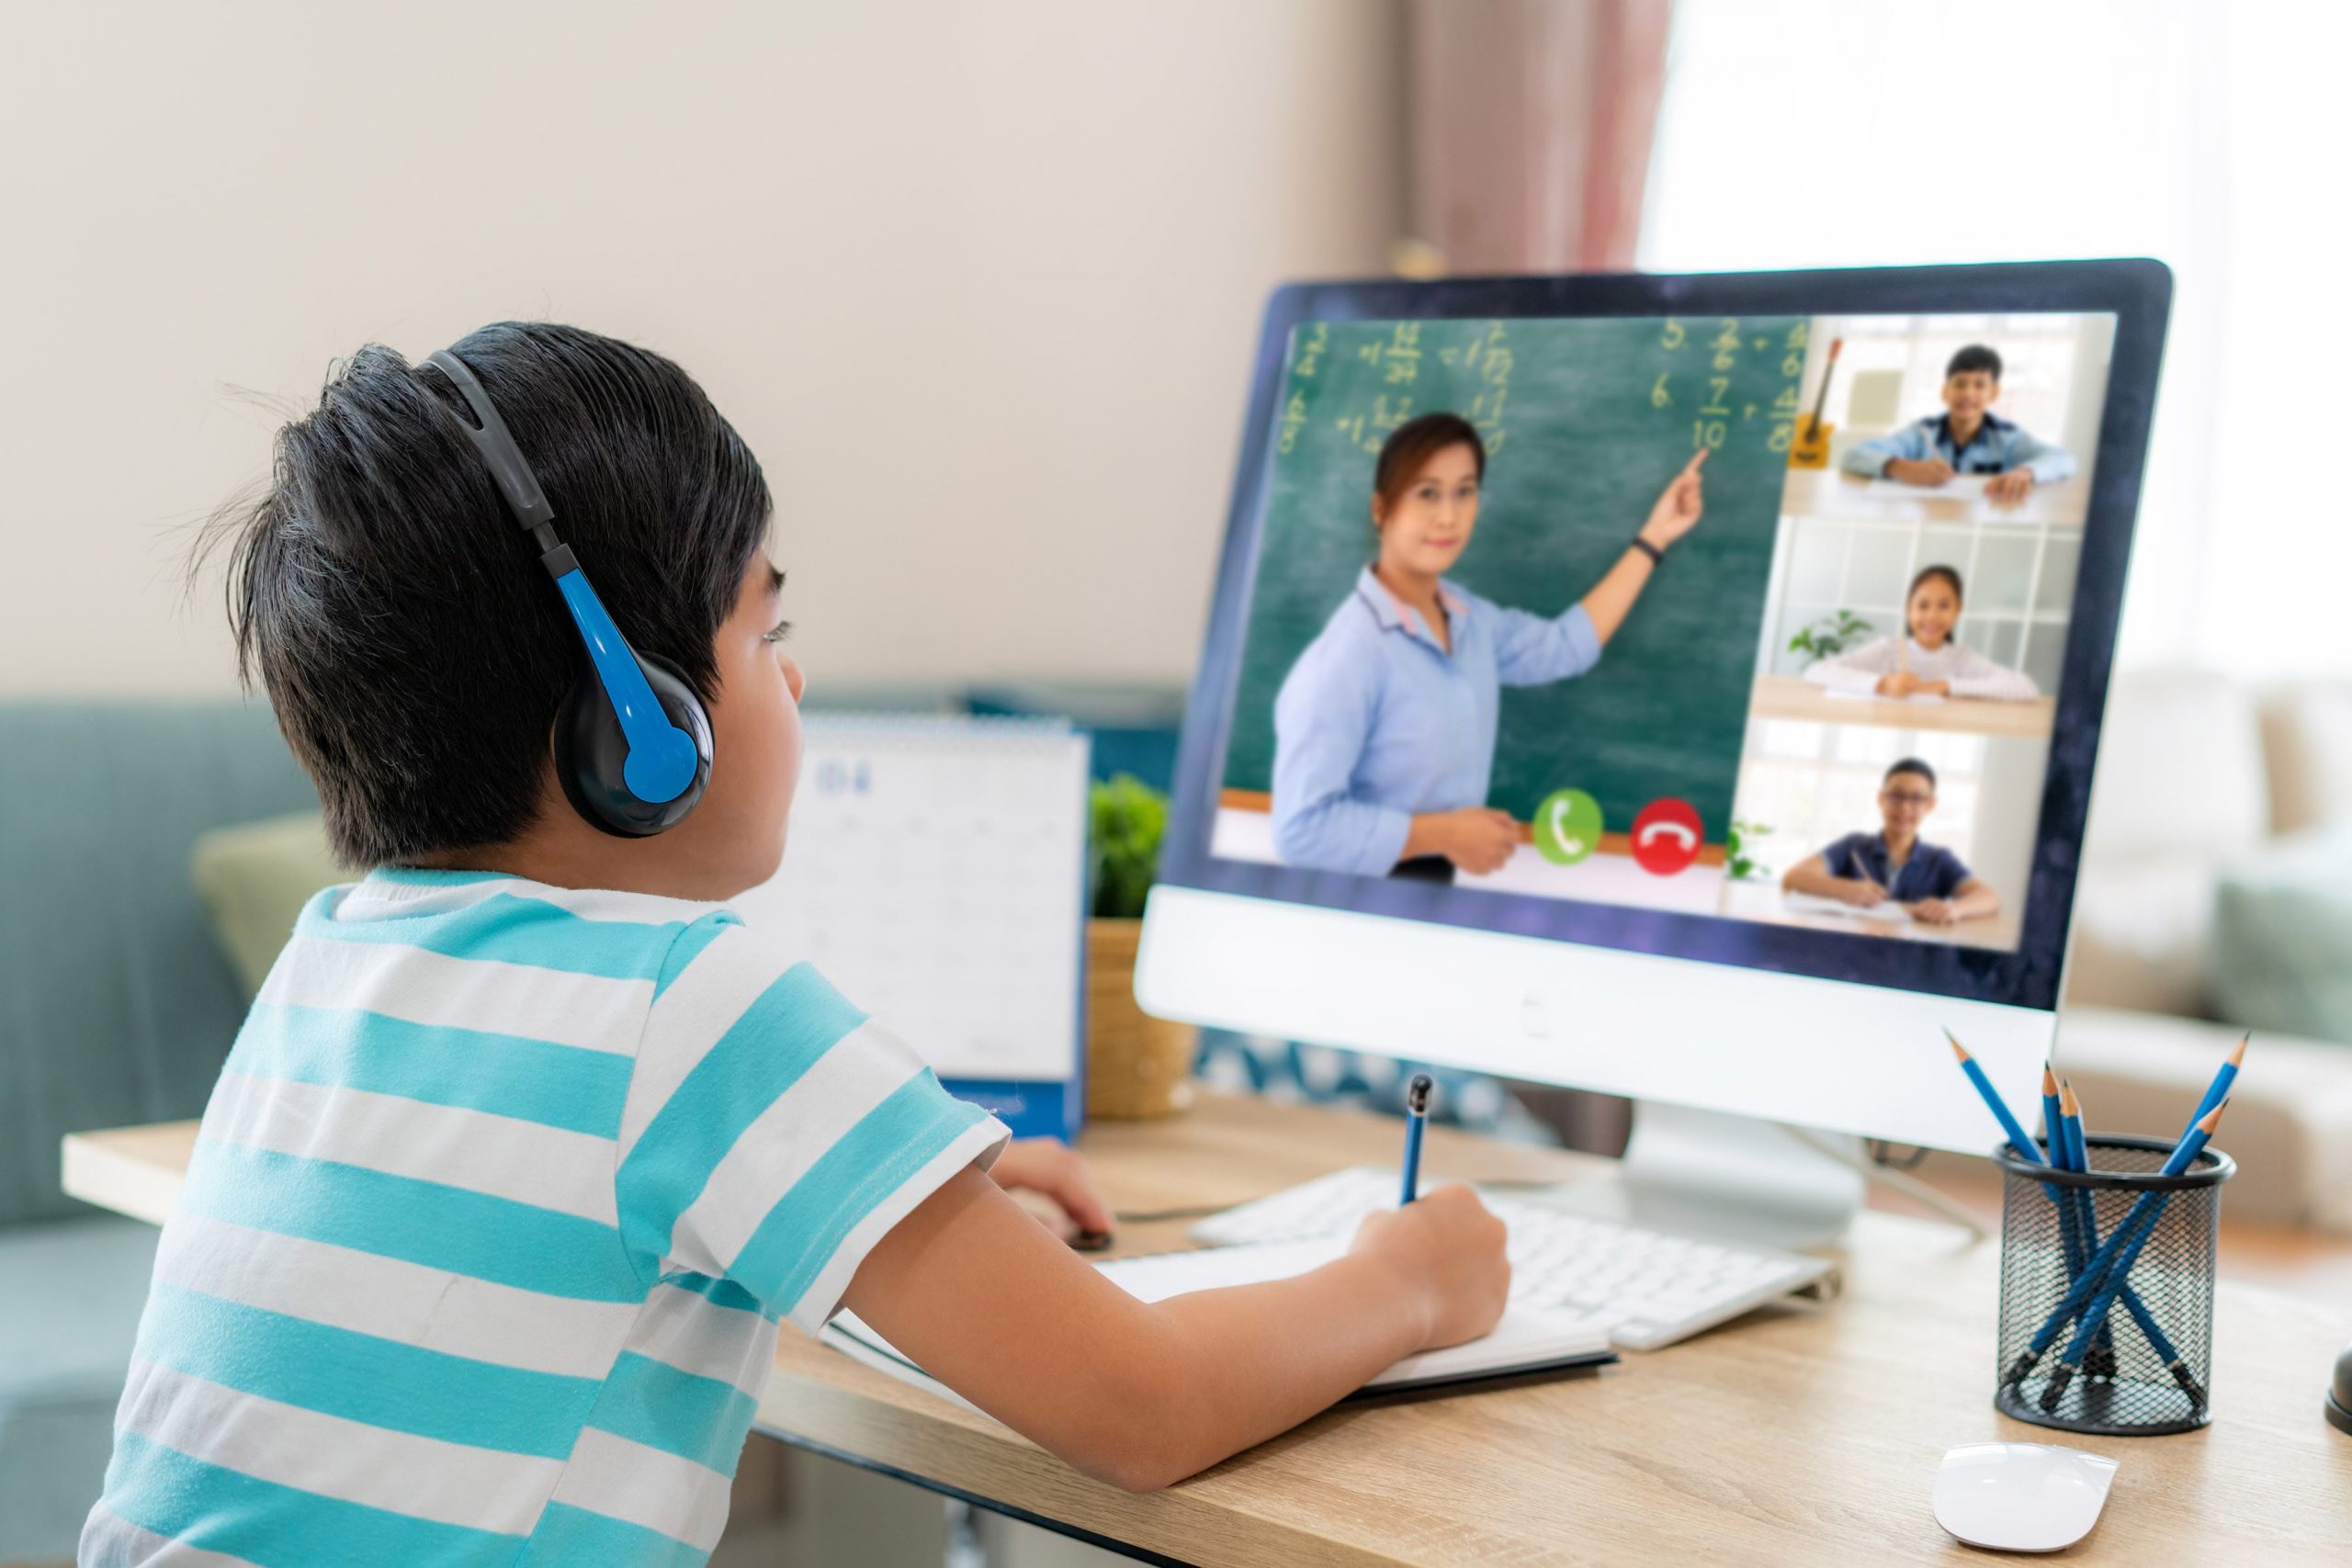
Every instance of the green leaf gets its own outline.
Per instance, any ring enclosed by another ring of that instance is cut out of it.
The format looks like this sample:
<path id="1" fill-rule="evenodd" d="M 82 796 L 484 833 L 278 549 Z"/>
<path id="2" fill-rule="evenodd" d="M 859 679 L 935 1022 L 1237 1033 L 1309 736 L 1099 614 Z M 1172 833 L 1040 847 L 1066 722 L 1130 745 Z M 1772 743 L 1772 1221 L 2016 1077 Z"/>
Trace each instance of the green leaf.
<path id="1" fill-rule="evenodd" d="M 1124 919 L 1140 917 L 1153 878 L 1169 814 L 1167 796 L 1130 774 L 1121 773 L 1106 783 L 1094 784 L 1090 791 L 1090 833 L 1094 890 L 1091 908 L 1097 918 Z"/>

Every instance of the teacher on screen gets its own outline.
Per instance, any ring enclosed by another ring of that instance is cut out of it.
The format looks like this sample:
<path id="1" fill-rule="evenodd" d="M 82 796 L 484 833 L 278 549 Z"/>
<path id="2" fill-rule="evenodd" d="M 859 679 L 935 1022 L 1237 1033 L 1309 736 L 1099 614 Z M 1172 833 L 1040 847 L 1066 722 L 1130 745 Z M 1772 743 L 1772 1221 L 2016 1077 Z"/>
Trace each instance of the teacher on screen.
<path id="1" fill-rule="evenodd" d="M 1498 605 L 1442 580 L 1472 542 L 1487 457 L 1482 439 L 1465 419 L 1434 412 L 1402 424 L 1385 442 L 1376 465 L 1371 510 L 1378 555 L 1286 676 L 1276 699 L 1272 818 L 1276 852 L 1285 864 L 1451 883 L 1458 870 L 1482 874 L 1501 867 L 1522 838 L 1518 822 L 1486 806 L 1495 758 L 1500 686 L 1544 684 L 1584 674 L 1629 613 L 1667 549 L 1701 518 L 1702 450 L 1668 484 L 1621 558 L 1580 602 L 1551 618 Z"/>

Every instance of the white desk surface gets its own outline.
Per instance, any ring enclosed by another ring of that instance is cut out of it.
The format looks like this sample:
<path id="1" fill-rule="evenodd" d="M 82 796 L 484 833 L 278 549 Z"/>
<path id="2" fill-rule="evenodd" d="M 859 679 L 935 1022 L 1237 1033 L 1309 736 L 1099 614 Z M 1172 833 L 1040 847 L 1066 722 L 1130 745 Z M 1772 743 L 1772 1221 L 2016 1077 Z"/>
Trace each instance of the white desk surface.
<path id="1" fill-rule="evenodd" d="M 1790 469 L 1781 508 L 1784 515 L 1881 522 L 2080 526 L 2086 515 L 2090 479 L 2083 474 L 2052 484 L 2036 485 L 2020 503 L 2000 505 L 1984 497 L 1983 480 L 1973 476 L 1955 479 L 1948 488 L 1929 489 L 1849 474 L 1834 469 Z"/>
<path id="2" fill-rule="evenodd" d="M 1791 906 L 1776 881 L 1724 884 L 1720 912 L 1724 915 L 1767 923 L 1888 940 L 2016 951 L 2022 925 L 2015 910 L 2005 910 L 1997 916 L 1936 927 L 1905 919 L 1865 918 Z"/>
<path id="3" fill-rule="evenodd" d="M 1961 699 L 1929 702 L 1834 694 L 1797 675 L 1762 675 L 1756 679 L 1750 710 L 1751 717 L 1788 719 L 1830 725 L 1866 726 L 1936 733 L 1970 733 L 2006 738 L 2046 739 L 2053 728 L 2055 702 L 2050 695 L 2022 702 Z"/>

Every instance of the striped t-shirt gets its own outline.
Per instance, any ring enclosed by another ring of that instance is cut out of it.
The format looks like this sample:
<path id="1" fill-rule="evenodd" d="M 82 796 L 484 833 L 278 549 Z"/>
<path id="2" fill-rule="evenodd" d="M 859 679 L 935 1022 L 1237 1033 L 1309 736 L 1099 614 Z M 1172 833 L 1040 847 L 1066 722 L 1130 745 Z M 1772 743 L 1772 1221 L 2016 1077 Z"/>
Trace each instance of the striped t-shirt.
<path id="1" fill-rule="evenodd" d="M 269 976 L 227 1060 L 162 1243 L 117 1426 L 114 1457 L 81 1542 L 84 1565 L 196 1564 L 687 1568 L 704 1562 L 724 1526 L 729 1483 L 784 1319 L 811 1333 L 835 1310 L 860 1260 L 894 1224 L 964 1165 L 992 1160 L 1008 1134 L 981 1110 L 949 1097 L 913 1055 L 776 946 L 717 907 L 622 893 L 566 890 L 496 875 L 390 871 L 314 898 Z"/>

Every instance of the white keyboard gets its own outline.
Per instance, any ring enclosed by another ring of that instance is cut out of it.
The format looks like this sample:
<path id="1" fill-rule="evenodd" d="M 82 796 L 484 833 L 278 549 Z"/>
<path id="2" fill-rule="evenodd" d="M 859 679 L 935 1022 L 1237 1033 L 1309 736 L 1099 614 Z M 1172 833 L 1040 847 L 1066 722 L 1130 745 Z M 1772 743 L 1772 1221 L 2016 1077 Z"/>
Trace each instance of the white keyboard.
<path id="1" fill-rule="evenodd" d="M 1605 1326 L 1612 1344 L 1630 1350 L 1657 1349 L 1828 1277 L 1835 1269 L 1829 1261 L 1802 1255 L 1716 1243 L 1586 1217 L 1483 1192 L 1480 1200 L 1508 1225 L 1512 1301 L 1586 1318 Z M 1365 1213 L 1396 1206 L 1400 1177 L 1395 1172 L 1356 1167 L 1204 1218 L 1191 1228 L 1192 1237 L 1205 1244 L 1232 1245 L 1351 1233 Z"/>

